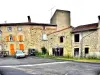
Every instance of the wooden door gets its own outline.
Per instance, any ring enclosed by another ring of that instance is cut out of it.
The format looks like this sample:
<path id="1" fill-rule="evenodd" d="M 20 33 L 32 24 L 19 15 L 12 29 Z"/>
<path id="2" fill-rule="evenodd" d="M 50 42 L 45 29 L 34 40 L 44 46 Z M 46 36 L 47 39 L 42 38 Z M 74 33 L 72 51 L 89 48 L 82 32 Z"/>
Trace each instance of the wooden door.
<path id="1" fill-rule="evenodd" d="M 15 54 L 14 45 L 15 44 L 10 44 L 10 54 L 13 55 Z"/>
<path id="2" fill-rule="evenodd" d="M 20 50 L 24 50 L 24 44 L 19 44 L 20 48 Z"/>

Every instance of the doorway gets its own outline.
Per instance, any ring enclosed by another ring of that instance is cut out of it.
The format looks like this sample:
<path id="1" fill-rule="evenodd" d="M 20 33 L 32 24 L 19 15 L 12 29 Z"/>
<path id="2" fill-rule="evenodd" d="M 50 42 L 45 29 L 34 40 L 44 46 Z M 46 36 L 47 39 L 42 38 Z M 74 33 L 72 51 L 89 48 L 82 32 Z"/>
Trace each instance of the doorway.
<path id="1" fill-rule="evenodd" d="M 20 50 L 24 50 L 24 44 L 19 44 Z"/>
<path id="2" fill-rule="evenodd" d="M 10 54 L 13 55 L 15 54 L 14 44 L 10 44 Z"/>
<path id="3" fill-rule="evenodd" d="M 74 56 L 77 57 L 79 56 L 79 48 L 74 48 Z"/>
<path id="4" fill-rule="evenodd" d="M 63 48 L 52 48 L 52 54 L 55 56 L 63 56 Z"/>

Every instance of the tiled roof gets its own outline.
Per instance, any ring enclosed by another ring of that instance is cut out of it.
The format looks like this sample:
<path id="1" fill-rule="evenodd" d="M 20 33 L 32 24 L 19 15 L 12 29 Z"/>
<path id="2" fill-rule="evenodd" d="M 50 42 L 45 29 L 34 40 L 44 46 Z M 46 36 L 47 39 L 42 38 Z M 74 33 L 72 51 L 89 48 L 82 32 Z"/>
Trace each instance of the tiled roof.
<path id="1" fill-rule="evenodd" d="M 79 32 L 84 31 L 97 29 L 98 25 L 98 23 L 91 23 L 93 24 L 81 25 L 72 29 L 73 34 L 75 32 Z"/>
<path id="2" fill-rule="evenodd" d="M 22 23 L 4 23 L 0 24 L 0 26 L 9 26 L 22 25 L 33 25 L 36 26 L 34 25 L 43 26 L 58 26 L 53 24 L 40 23 L 28 22 L 24 22 Z"/>

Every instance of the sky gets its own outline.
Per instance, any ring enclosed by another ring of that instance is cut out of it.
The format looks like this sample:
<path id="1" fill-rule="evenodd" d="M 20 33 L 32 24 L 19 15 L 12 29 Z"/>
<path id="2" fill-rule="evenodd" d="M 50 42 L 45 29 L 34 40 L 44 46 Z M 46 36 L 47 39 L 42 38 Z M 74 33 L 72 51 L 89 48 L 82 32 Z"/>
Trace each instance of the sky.
<path id="1" fill-rule="evenodd" d="M 90 23 L 94 23 L 98 22 L 98 15 L 100 15 L 100 0 L 0 0 L 0 23 L 5 23 L 6 20 L 7 23 L 22 22 L 27 22 L 27 16 L 30 15 L 31 19 L 32 22 L 43 23 L 50 23 L 50 19 L 53 14 L 54 13 L 56 9 L 67 10 L 71 11 L 71 25 L 75 27 L 79 25 L 90 24 Z"/>

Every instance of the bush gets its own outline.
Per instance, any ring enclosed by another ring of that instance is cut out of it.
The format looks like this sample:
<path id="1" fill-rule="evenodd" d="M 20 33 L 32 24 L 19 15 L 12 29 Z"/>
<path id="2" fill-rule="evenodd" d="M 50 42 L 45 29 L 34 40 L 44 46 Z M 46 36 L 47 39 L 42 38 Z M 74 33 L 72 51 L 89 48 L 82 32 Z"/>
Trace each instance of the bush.
<path id="1" fill-rule="evenodd" d="M 36 51 L 35 54 L 37 56 L 41 56 L 43 54 L 40 52 Z"/>
<path id="2" fill-rule="evenodd" d="M 48 53 L 46 48 L 44 47 L 42 47 L 41 50 L 42 50 L 42 54 L 47 54 Z"/>

